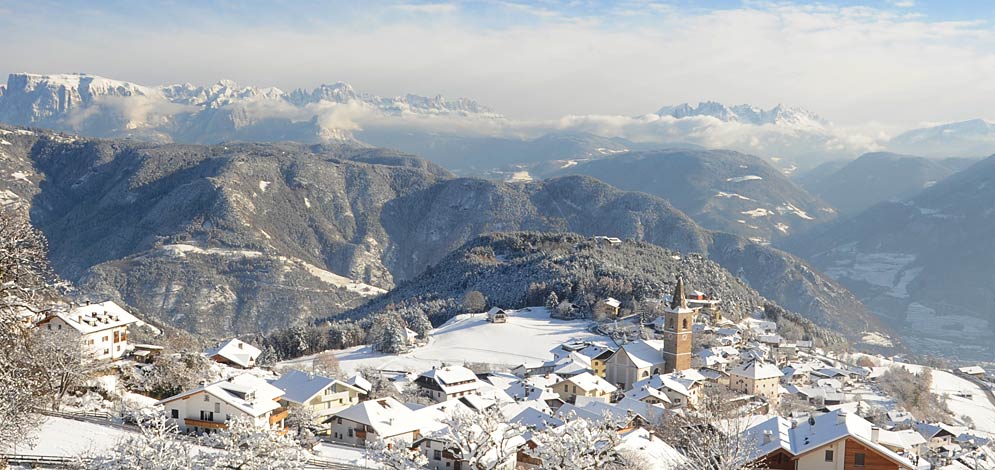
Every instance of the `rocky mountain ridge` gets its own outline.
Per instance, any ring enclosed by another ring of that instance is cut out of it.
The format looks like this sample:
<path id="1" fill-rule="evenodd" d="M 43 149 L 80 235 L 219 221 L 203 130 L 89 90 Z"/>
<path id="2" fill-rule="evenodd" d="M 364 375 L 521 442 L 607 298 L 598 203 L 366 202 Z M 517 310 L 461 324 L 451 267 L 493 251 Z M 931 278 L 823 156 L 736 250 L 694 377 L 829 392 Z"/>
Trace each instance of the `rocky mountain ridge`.
<path id="1" fill-rule="evenodd" d="M 0 194 L 13 194 L 12 203 L 30 210 L 33 223 L 49 237 L 52 263 L 62 275 L 99 293 L 119 298 L 152 316 L 205 335 L 268 329 L 277 324 L 331 315 L 357 305 L 366 297 L 415 276 L 469 240 L 485 232 L 526 230 L 568 232 L 643 241 L 685 253 L 703 253 L 769 298 L 820 323 L 852 334 L 880 328 L 850 293 L 789 254 L 727 234 L 707 231 L 662 199 L 645 194 L 621 191 L 591 178 L 574 176 L 527 183 L 511 183 L 456 177 L 427 161 L 389 151 L 348 146 L 287 144 L 167 145 L 80 138 L 40 131 L 5 128 L 0 147 Z"/>

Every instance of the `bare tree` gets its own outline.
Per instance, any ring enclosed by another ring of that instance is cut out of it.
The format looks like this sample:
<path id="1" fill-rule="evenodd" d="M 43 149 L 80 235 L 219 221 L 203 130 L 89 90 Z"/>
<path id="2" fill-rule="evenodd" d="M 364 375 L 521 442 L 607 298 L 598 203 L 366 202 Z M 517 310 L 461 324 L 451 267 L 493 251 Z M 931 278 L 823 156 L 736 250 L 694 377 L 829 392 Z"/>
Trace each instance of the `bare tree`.
<path id="1" fill-rule="evenodd" d="M 50 398 L 50 405 L 52 410 L 58 410 L 63 398 L 67 393 L 80 387 L 89 376 L 92 369 L 93 357 L 88 353 L 89 349 L 84 346 L 79 336 L 68 330 L 47 331 L 39 330 L 33 334 L 33 340 L 29 342 L 28 350 L 34 359 L 39 365 L 34 372 Z"/>
<path id="2" fill-rule="evenodd" d="M 541 461 L 539 468 L 553 470 L 557 469 L 570 470 L 598 470 L 609 466 L 626 467 L 626 461 L 617 449 L 622 440 L 618 431 L 619 423 L 607 416 L 602 421 L 594 421 L 580 418 L 571 413 L 564 418 L 565 423 L 561 426 L 548 428 L 535 434 L 535 441 L 542 443 L 535 448 L 525 451 L 532 457 Z"/>
<path id="3" fill-rule="evenodd" d="M 32 412 L 39 397 L 43 396 L 44 389 L 36 374 L 40 365 L 27 348 L 31 343 L 29 328 L 32 318 L 47 312 L 59 296 L 62 284 L 53 273 L 47 261 L 47 245 L 43 236 L 31 227 L 24 215 L 10 210 L 0 209 L 0 448 L 8 448 L 27 441 L 30 431 L 42 422 L 41 418 Z"/>
<path id="4" fill-rule="evenodd" d="M 379 438 L 367 444 L 366 453 L 367 457 L 384 467 L 395 470 L 410 470 L 424 468 L 429 464 L 428 458 L 416 449 L 412 449 L 405 442 L 398 440 L 394 440 L 386 441 Z"/>
<path id="5" fill-rule="evenodd" d="M 240 417 L 236 417 L 229 421 L 226 428 L 215 433 L 204 436 L 203 443 L 209 446 L 219 448 L 221 452 L 203 452 L 198 454 L 194 468 L 237 470 L 294 470 L 304 468 L 308 455 L 289 437 L 278 434 L 267 426 L 258 425 Z"/>
<path id="6" fill-rule="evenodd" d="M 339 361 L 333 352 L 329 351 L 325 351 L 316 355 L 312 361 L 312 369 L 316 375 L 317 374 L 332 378 L 342 378 L 342 373 Z"/>
<path id="7" fill-rule="evenodd" d="M 466 292 L 463 297 L 461 303 L 462 307 L 469 313 L 475 313 L 482 312 L 486 307 L 486 297 L 480 292 L 475 290 Z"/>
<path id="8" fill-rule="evenodd" d="M 518 454 L 516 442 L 526 429 L 517 424 L 507 423 L 497 407 L 492 407 L 478 413 L 463 409 L 454 410 L 443 422 L 449 429 L 444 438 L 445 445 L 464 466 L 476 470 L 492 470 L 503 467 Z"/>
<path id="9" fill-rule="evenodd" d="M 157 414 L 150 419 L 138 421 L 140 435 L 121 440 L 107 453 L 94 459 L 88 463 L 87 468 L 95 470 L 99 469 L 122 470 L 181 470 L 194 468 L 192 460 L 193 447 L 185 441 L 181 440 L 176 425 L 159 409 Z"/>
<path id="10" fill-rule="evenodd" d="M 723 387 L 715 386 L 715 393 L 705 392 L 696 410 L 689 410 L 685 413 L 668 413 L 655 429 L 656 434 L 680 452 L 687 459 L 679 466 L 680 470 L 754 470 L 763 468 L 756 455 L 757 443 L 753 434 L 748 432 L 751 413 L 746 409 L 730 405 L 728 394 L 720 391 Z"/>

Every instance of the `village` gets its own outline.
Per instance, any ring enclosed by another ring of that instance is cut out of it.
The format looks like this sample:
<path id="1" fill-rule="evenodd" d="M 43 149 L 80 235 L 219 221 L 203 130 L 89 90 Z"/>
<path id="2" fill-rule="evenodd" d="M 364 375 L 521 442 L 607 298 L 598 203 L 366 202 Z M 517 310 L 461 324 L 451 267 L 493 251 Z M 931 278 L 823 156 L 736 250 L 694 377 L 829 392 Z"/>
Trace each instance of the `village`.
<path id="1" fill-rule="evenodd" d="M 108 453 L 114 444 L 144 431 L 141 422 L 159 414 L 172 427 L 174 440 L 223 432 L 235 421 L 271 430 L 274 437 L 301 445 L 312 468 L 573 468 L 570 463 L 550 464 L 572 444 L 596 467 L 624 461 L 623 468 L 682 469 L 716 458 L 739 463 L 734 468 L 807 469 L 995 469 L 995 403 L 992 396 L 995 376 L 977 365 L 944 372 L 879 356 L 826 351 L 809 340 L 785 340 L 774 321 L 750 316 L 736 323 L 723 317 L 721 300 L 687 288 L 679 278 L 672 293 L 661 296 L 659 314 L 649 322 L 620 315 L 620 301 L 608 298 L 598 303 L 596 315 L 605 321 L 566 319 L 574 314 L 543 306 L 511 311 L 493 307 L 486 312 L 460 315 L 460 336 L 477 347 L 448 344 L 445 324 L 424 339 L 408 329 L 409 350 L 393 355 L 372 351 L 332 351 L 264 366 L 259 364 L 261 349 L 234 337 L 198 355 L 212 364 L 196 386 L 154 398 L 126 388 L 119 376 L 156 367 L 163 347 L 129 342 L 129 331 L 143 322 L 113 302 L 90 303 L 44 317 L 33 326 L 42 334 L 77 334 L 86 358 L 103 371 L 80 388 L 91 398 L 101 386 L 117 391 L 120 403 L 83 399 L 42 411 L 48 416 L 35 445 L 3 450 L 10 465 L 63 465 L 75 452 Z M 935 398 L 939 410 L 906 409 L 909 398 L 896 395 L 889 383 L 900 383 Z M 542 333 L 526 339 L 528 331 L 567 331 L 572 337 L 553 336 L 555 344 L 543 344 Z M 504 335 L 505 330 L 523 344 L 522 352 Z M 579 426 L 590 443 L 576 442 Z M 707 435 L 707 449 L 695 440 Z M 537 357 L 536 349 L 546 350 L 546 358 Z"/>

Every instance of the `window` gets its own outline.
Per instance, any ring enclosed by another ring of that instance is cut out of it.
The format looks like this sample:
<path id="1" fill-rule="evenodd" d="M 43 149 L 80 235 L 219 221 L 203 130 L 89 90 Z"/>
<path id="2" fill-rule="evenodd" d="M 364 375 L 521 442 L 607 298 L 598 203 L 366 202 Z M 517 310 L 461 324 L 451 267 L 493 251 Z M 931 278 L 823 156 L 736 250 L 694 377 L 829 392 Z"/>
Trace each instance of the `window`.
<path id="1" fill-rule="evenodd" d="M 350 437 L 350 438 L 354 437 L 354 430 L 351 428 L 349 428 L 348 431 L 348 437 Z"/>
<path id="2" fill-rule="evenodd" d="M 855 453 L 854 457 L 855 461 L 855 466 L 864 466 L 865 464 L 865 454 L 863 453 Z"/>
<path id="3" fill-rule="evenodd" d="M 684 318 L 682 323 L 683 325 L 683 329 L 688 329 L 688 319 L 686 318 Z"/>
<path id="4" fill-rule="evenodd" d="M 825 461 L 828 462 L 833 462 L 834 452 L 833 450 L 826 450 L 825 453 Z"/>
<path id="5" fill-rule="evenodd" d="M 204 396 L 204 400 L 205 402 L 209 402 L 210 400 L 210 396 L 206 394 Z"/>
<path id="6" fill-rule="evenodd" d="M 51 330 L 52 328 L 52 326 L 50 322 L 47 326 L 48 330 Z"/>
<path id="7" fill-rule="evenodd" d="M 442 456 L 442 452 L 439 450 L 435 450 L 433 453 L 433 459 L 439 461 L 441 460 Z"/>
<path id="8" fill-rule="evenodd" d="M 221 405 L 220 402 L 216 402 L 215 404 L 214 402 L 214 412 L 219 413 L 221 412 L 221 408 L 220 410 Z"/>
<path id="9" fill-rule="evenodd" d="M 171 417 L 174 419 L 178 419 L 179 417 L 179 410 L 177 409 L 171 409 Z"/>
<path id="10" fill-rule="evenodd" d="M 108 342 L 108 338 L 110 337 L 107 336 L 103 336 L 102 338 L 102 342 Z"/>

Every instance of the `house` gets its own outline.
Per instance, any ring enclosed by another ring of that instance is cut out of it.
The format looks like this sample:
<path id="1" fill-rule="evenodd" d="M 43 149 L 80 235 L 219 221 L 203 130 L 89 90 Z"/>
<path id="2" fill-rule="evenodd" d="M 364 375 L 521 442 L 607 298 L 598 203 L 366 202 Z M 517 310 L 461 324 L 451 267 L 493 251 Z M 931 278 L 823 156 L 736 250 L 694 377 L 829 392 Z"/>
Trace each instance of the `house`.
<path id="1" fill-rule="evenodd" d="M 208 433 L 227 427 L 227 422 L 236 417 L 242 417 L 257 425 L 267 425 L 286 433 L 285 420 L 288 415 L 288 409 L 278 403 L 285 393 L 262 379 L 249 374 L 245 374 L 196 388 L 162 400 L 158 404 L 163 407 L 168 416 L 181 431 L 196 433 Z"/>
<path id="2" fill-rule="evenodd" d="M 360 374 L 358 373 L 353 376 L 345 380 L 346 384 L 354 387 L 361 391 L 360 400 L 365 399 L 372 389 L 372 384 Z"/>
<path id="3" fill-rule="evenodd" d="M 161 346 L 148 344 L 132 344 L 133 349 L 132 356 L 136 362 L 149 364 L 155 361 L 162 353 L 165 347 Z"/>
<path id="4" fill-rule="evenodd" d="M 648 387 L 659 391 L 666 395 L 672 407 L 677 408 L 696 408 L 700 400 L 702 391 L 704 387 L 704 376 L 692 377 L 689 371 L 676 372 L 668 374 L 655 375 L 649 378 L 636 382 L 633 386 L 633 390 Z"/>
<path id="5" fill-rule="evenodd" d="M 495 323 L 507 323 L 507 314 L 504 310 L 497 307 L 492 307 L 487 313 L 487 318 L 488 322 Z"/>
<path id="6" fill-rule="evenodd" d="M 664 370 L 665 362 L 663 354 L 664 346 L 662 341 L 656 340 L 638 340 L 623 345 L 605 361 L 606 373 L 605 379 L 610 383 L 623 390 L 628 390 L 632 388 L 632 384 L 638 381 L 660 373 Z"/>
<path id="7" fill-rule="evenodd" d="M 891 431 L 882 429 L 879 433 L 879 443 L 896 453 L 904 456 L 908 458 L 917 458 L 923 455 L 923 451 L 927 441 L 923 436 L 914 430 L 908 429 L 897 431 Z"/>
<path id="8" fill-rule="evenodd" d="M 455 401 L 442 403 L 420 409 L 415 412 L 417 419 L 425 425 L 420 436 L 412 443 L 412 448 L 416 448 L 428 458 L 428 464 L 418 468 L 426 468 L 434 470 L 453 470 L 473 468 L 468 460 L 461 457 L 460 451 L 445 444 L 459 438 L 450 427 L 443 422 L 455 413 L 473 413 L 468 408 L 456 406 L 460 403 Z M 526 442 L 525 438 L 519 435 L 495 443 L 505 447 L 499 452 L 492 450 L 486 454 L 476 456 L 483 468 L 498 470 L 514 470 L 516 466 L 516 452 Z M 503 436 L 501 428 L 509 425 L 501 423 L 494 432 L 496 436 Z"/>
<path id="9" fill-rule="evenodd" d="M 619 300 L 609 297 L 597 302 L 593 310 L 596 318 L 618 318 L 621 304 Z"/>
<path id="10" fill-rule="evenodd" d="M 880 442 L 880 430 L 867 420 L 841 410 L 802 420 L 789 420 L 779 417 L 773 417 L 756 424 L 745 431 L 748 442 L 755 442 L 754 460 L 763 468 L 780 470 L 811 469 L 856 470 L 910 470 L 917 468 L 911 461 L 888 448 Z"/>
<path id="11" fill-rule="evenodd" d="M 440 402 L 476 393 L 481 384 L 475 373 L 465 367 L 459 366 L 446 366 L 439 368 L 434 368 L 421 374 L 414 382 L 429 394 L 433 400 Z"/>
<path id="12" fill-rule="evenodd" d="M 783 375 L 781 371 L 775 366 L 758 359 L 753 359 L 742 363 L 730 371 L 730 381 L 729 386 L 731 390 L 741 393 L 764 397 L 774 405 L 779 401 L 780 387 L 780 380 Z"/>
<path id="13" fill-rule="evenodd" d="M 521 364 L 511 369 L 511 373 L 519 377 L 524 378 L 536 375 L 544 375 L 552 373 L 555 362 L 553 361 L 549 361 L 545 362 L 536 360 L 538 361 L 529 361 Z"/>
<path id="14" fill-rule="evenodd" d="M 622 244 L 622 240 L 616 237 L 600 236 L 594 236 L 593 239 L 596 243 L 602 246 L 618 246 Z"/>
<path id="15" fill-rule="evenodd" d="M 579 351 L 578 354 L 590 358 L 590 367 L 594 374 L 604 379 L 606 375 L 606 360 L 613 355 L 615 350 L 607 346 L 593 345 L 593 344 Z"/>
<path id="16" fill-rule="evenodd" d="M 914 429 L 927 440 L 927 447 L 932 450 L 938 449 L 944 446 L 948 446 L 954 444 L 959 433 L 947 425 L 940 423 L 928 424 L 930 423 L 918 423 Z"/>
<path id="17" fill-rule="evenodd" d="M 315 424 L 322 424 L 327 416 L 335 412 L 356 404 L 360 402 L 360 396 L 366 394 L 363 390 L 355 386 L 334 379 L 295 370 L 291 370 L 272 382 L 273 386 L 284 392 L 283 397 L 279 400 L 282 406 L 287 407 L 294 405 L 309 408 L 313 414 Z"/>
<path id="18" fill-rule="evenodd" d="M 980 379 L 985 379 L 987 374 L 985 370 L 979 366 L 970 366 L 966 367 L 962 367 L 956 370 L 961 374 L 971 376 Z"/>
<path id="19" fill-rule="evenodd" d="M 628 399 L 634 400 L 649 404 L 669 406 L 673 403 L 664 391 L 652 387 L 647 384 L 644 384 L 627 392 L 624 397 Z"/>
<path id="20" fill-rule="evenodd" d="M 362 402 L 329 415 L 324 422 L 330 429 L 331 440 L 350 445 L 365 447 L 366 443 L 376 439 L 395 440 L 405 444 L 410 444 L 420 437 L 420 425 L 413 411 L 402 403 L 391 397 L 387 397 Z"/>
<path id="21" fill-rule="evenodd" d="M 206 352 L 207 357 L 217 362 L 239 368 L 246 369 L 255 367 L 256 361 L 261 353 L 259 349 L 236 338 L 234 338 L 222 343 Z"/>
<path id="22" fill-rule="evenodd" d="M 598 398 L 608 401 L 617 388 L 601 378 L 588 372 L 585 372 L 566 379 L 552 386 L 553 390 L 563 401 L 569 403 L 575 403 L 578 396 L 593 398 Z"/>
<path id="23" fill-rule="evenodd" d="M 45 318 L 36 325 L 43 333 L 54 332 L 68 332 L 79 336 L 85 357 L 96 360 L 116 360 L 125 355 L 128 349 L 128 329 L 130 325 L 142 323 L 136 318 L 111 300 L 100 303 L 76 306 L 67 312 L 57 312 Z"/>

